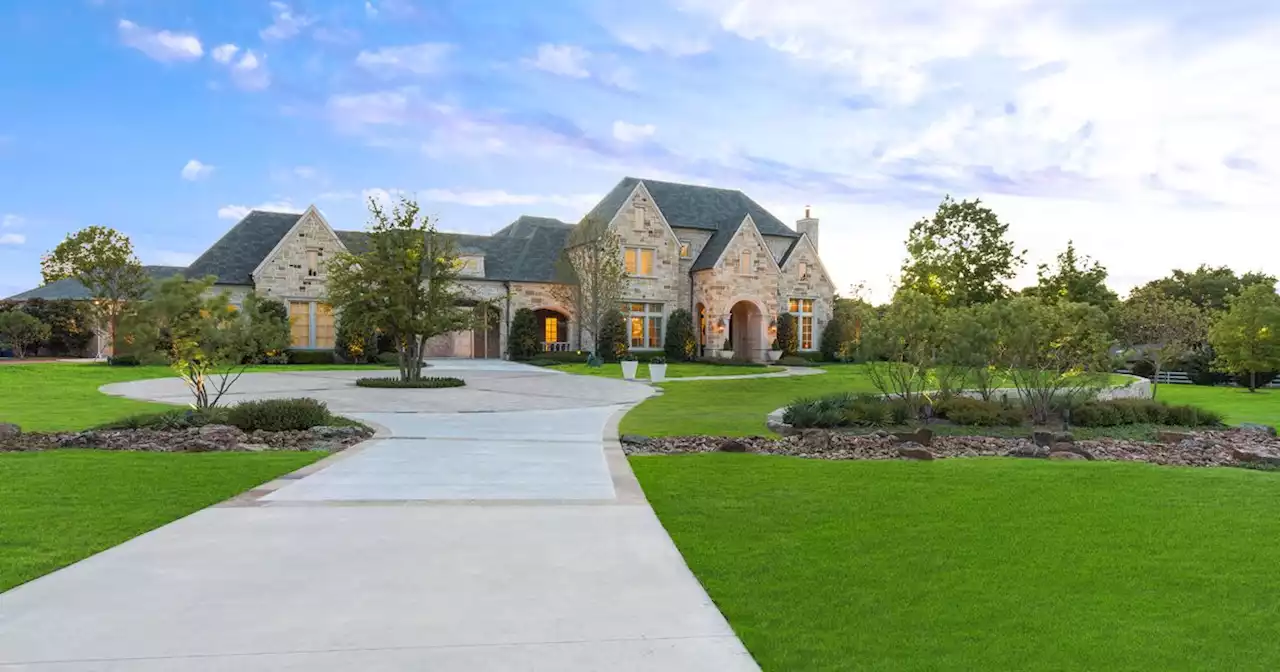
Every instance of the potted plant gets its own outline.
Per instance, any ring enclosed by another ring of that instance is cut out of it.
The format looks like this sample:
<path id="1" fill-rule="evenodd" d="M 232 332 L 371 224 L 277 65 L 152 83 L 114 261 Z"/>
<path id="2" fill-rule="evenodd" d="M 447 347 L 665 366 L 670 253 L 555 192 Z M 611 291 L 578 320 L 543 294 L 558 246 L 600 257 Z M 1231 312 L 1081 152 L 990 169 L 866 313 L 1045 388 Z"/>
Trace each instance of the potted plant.
<path id="1" fill-rule="evenodd" d="M 782 352 L 776 339 L 771 343 L 771 347 L 767 354 L 769 361 L 774 362 L 778 361 L 782 357 Z"/>
<path id="2" fill-rule="evenodd" d="M 656 356 L 649 360 L 649 368 L 650 380 L 655 383 L 664 381 L 667 368 L 667 364 L 665 358 L 661 356 Z"/>
<path id="3" fill-rule="evenodd" d="M 725 359 L 729 359 L 733 357 L 733 352 L 731 340 L 726 338 L 720 351 L 718 351 L 718 357 Z"/>
<path id="4" fill-rule="evenodd" d="M 634 355 L 628 353 L 619 357 L 620 362 L 624 379 L 629 380 L 636 380 L 637 371 L 639 363 Z"/>

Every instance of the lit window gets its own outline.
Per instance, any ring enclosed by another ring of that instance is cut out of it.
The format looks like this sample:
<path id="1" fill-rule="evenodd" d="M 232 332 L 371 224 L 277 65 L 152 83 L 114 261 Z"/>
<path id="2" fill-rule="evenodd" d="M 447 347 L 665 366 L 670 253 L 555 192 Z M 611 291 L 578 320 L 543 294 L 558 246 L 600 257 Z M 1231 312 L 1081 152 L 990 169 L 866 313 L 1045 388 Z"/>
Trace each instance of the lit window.
<path id="1" fill-rule="evenodd" d="M 315 341 L 314 348 L 329 349 L 335 347 L 335 321 L 331 306 L 324 303 L 316 303 L 315 308 Z"/>
<path id="2" fill-rule="evenodd" d="M 291 340 L 291 347 L 310 348 L 310 302 L 290 302 L 289 309 Z"/>
<path id="3" fill-rule="evenodd" d="M 557 317 L 546 317 L 544 323 L 544 343 L 555 343 L 559 342 L 558 334 L 559 320 Z"/>
<path id="4" fill-rule="evenodd" d="M 626 271 L 629 275 L 638 276 L 651 276 L 653 272 L 654 250 L 650 248 L 627 247 L 624 251 Z"/>
<path id="5" fill-rule="evenodd" d="M 627 310 L 630 335 L 630 347 L 635 348 L 649 348 L 656 349 L 662 347 L 662 320 L 663 304 L 657 303 L 631 303 L 624 306 Z"/>
<path id="6" fill-rule="evenodd" d="M 745 250 L 740 253 L 740 256 L 738 262 L 738 272 L 741 274 L 749 274 L 753 271 L 752 264 L 752 256 L 751 251 Z"/>
<path id="7" fill-rule="evenodd" d="M 789 312 L 796 316 L 798 329 L 799 345 L 801 350 L 813 350 L 813 300 L 792 298 L 789 302 Z"/>
<path id="8" fill-rule="evenodd" d="M 688 241 L 680 241 L 679 253 L 681 258 L 687 258 L 691 257 L 691 243 Z"/>

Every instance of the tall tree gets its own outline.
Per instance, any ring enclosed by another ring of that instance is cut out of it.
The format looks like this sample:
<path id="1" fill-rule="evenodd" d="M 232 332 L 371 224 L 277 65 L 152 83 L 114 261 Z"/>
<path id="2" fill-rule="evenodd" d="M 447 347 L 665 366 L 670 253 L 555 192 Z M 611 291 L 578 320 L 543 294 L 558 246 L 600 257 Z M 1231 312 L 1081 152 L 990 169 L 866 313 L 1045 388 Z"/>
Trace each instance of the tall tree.
<path id="1" fill-rule="evenodd" d="M 1142 355 L 1152 363 L 1154 374 L 1152 397 L 1158 393 L 1159 375 L 1167 363 L 1185 356 L 1196 344 L 1204 341 L 1206 337 L 1204 313 L 1188 300 L 1171 297 L 1161 291 L 1149 288 L 1142 288 L 1133 291 L 1114 313 L 1117 335 L 1124 345 L 1130 348 L 1140 349 Z"/>
<path id="2" fill-rule="evenodd" d="M 1038 424 L 1048 422 L 1051 412 L 1060 409 L 1104 384 L 1109 362 L 1110 337 L 1105 314 L 1096 306 L 1062 301 L 1049 303 L 1030 297 L 1017 297 L 997 305 L 996 310 L 1003 313 L 999 321 L 1001 363 L 1006 370 L 1024 405 Z"/>
<path id="3" fill-rule="evenodd" d="M 930 381 L 930 372 L 936 361 L 937 343 L 942 311 L 933 298 L 910 289 L 899 291 L 872 328 L 863 334 L 872 357 L 866 362 L 867 377 L 884 396 L 897 398 L 918 414 L 924 401 L 923 394 Z"/>
<path id="4" fill-rule="evenodd" d="M 961 306 L 992 302 L 1009 294 L 1007 283 L 1024 263 L 1025 251 L 1016 251 L 1012 242 L 1007 239 L 1008 225 L 1001 223 L 995 213 L 977 200 L 956 202 L 948 195 L 942 202 L 932 219 L 922 219 L 912 226 L 907 242 L 908 258 L 903 266 L 900 288 L 912 290 L 946 304 Z"/>
<path id="5" fill-rule="evenodd" d="M 1245 288 L 1238 295 L 1228 299 L 1228 310 L 1217 319 L 1209 331 L 1209 340 L 1216 354 L 1216 363 L 1222 370 L 1239 375 L 1248 375 L 1248 387 L 1251 392 L 1256 390 L 1256 374 L 1260 371 L 1274 371 L 1280 368 L 1280 298 L 1272 288 L 1262 282 Z"/>
<path id="6" fill-rule="evenodd" d="M 114 346 L 118 323 L 127 303 L 141 298 L 150 284 L 149 278 L 134 254 L 131 242 L 127 236 L 105 226 L 91 226 L 70 235 L 42 258 L 41 266 L 44 284 L 71 277 L 84 285 L 92 298 L 91 307 L 99 330 L 105 327 L 105 341 Z M 100 340 L 99 355 L 104 350 Z"/>
<path id="7" fill-rule="evenodd" d="M 1107 270 L 1102 264 L 1086 255 L 1078 255 L 1073 242 L 1069 241 L 1065 250 L 1058 255 L 1054 265 L 1044 264 L 1039 265 L 1037 275 L 1038 281 L 1036 285 L 1027 289 L 1025 293 L 1046 300 L 1062 300 L 1096 305 L 1106 310 L 1115 305 L 1118 300 L 1118 295 L 1106 286 Z"/>
<path id="8" fill-rule="evenodd" d="M 13 350 L 14 356 L 19 359 L 24 358 L 28 353 L 37 349 L 40 343 L 48 339 L 51 331 L 50 326 L 31 315 L 21 310 L 9 310 L 0 313 L 0 347 L 7 347 Z"/>
<path id="9" fill-rule="evenodd" d="M 599 357 L 609 354 L 600 352 L 600 336 L 607 323 L 619 309 L 628 281 L 620 238 L 603 220 L 584 219 L 572 231 L 557 264 L 557 284 L 552 287 L 552 296 L 573 310 L 579 326 L 580 346 L 584 338 L 589 340 L 591 352 Z"/>
<path id="10" fill-rule="evenodd" d="M 1256 285 L 1263 285 L 1273 290 L 1277 281 L 1275 277 L 1258 272 L 1247 272 L 1239 276 L 1229 267 L 1213 267 L 1202 265 L 1193 271 L 1174 270 L 1170 276 L 1152 281 L 1142 288 L 1163 292 L 1170 297 L 1187 300 L 1203 310 L 1210 311 L 1219 311 L 1227 309 L 1229 299 L 1240 294 L 1244 289 Z"/>
<path id="11" fill-rule="evenodd" d="M 388 335 L 397 348 L 401 380 L 421 379 L 421 363 L 426 341 L 435 336 L 466 328 L 471 324 L 471 311 L 459 305 L 464 302 L 457 283 L 461 268 L 453 237 L 437 231 L 435 223 L 422 214 L 416 201 L 404 197 L 388 211 L 375 199 L 369 199 L 370 219 L 367 250 L 361 253 L 339 252 L 327 264 L 327 299 L 341 319 L 358 320 L 360 330 L 370 333 L 376 328 Z"/>

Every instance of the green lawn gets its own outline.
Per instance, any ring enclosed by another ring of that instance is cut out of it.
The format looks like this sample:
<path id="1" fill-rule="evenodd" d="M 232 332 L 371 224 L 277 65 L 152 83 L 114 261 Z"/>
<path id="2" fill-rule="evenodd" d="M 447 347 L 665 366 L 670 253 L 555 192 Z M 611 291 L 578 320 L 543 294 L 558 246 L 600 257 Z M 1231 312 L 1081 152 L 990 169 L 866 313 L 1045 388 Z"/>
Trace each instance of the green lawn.
<path id="1" fill-rule="evenodd" d="M 36 364 L 11 364 L 0 366 L 0 422 L 16 423 L 26 431 L 73 431 L 86 429 L 133 414 L 162 411 L 173 407 L 169 405 L 131 400 L 102 394 L 97 388 L 110 383 L 173 376 L 172 369 L 162 366 L 113 367 L 102 364 L 40 363 Z M 350 365 L 282 365 L 276 366 L 250 367 L 250 371 L 322 370 L 356 368 L 378 368 L 373 366 L 354 367 Z"/>
<path id="2" fill-rule="evenodd" d="M 702 376 L 718 376 L 749 375 L 784 371 L 784 367 L 774 366 L 732 366 L 682 362 L 668 364 L 666 375 L 669 378 L 682 378 Z M 584 363 L 571 363 L 569 364 L 559 364 L 548 368 L 575 374 L 622 378 L 621 365 L 617 363 L 607 363 L 598 368 L 593 368 Z M 649 378 L 649 364 L 640 362 L 637 372 L 637 378 L 645 380 Z"/>
<path id="3" fill-rule="evenodd" d="M 1191 385 L 1167 385 L 1157 386 L 1157 398 L 1172 404 L 1189 404 L 1202 407 L 1222 413 L 1227 424 L 1237 424 L 1248 422 L 1276 426 L 1280 425 L 1280 390 L 1265 389 L 1252 393 L 1244 388 L 1195 386 Z"/>
<path id="4" fill-rule="evenodd" d="M 0 592 L 120 543 L 135 536 L 306 465 L 325 455 L 313 452 L 175 454 L 62 450 L 30 453 L 0 453 L 0 569 Z"/>
<path id="5" fill-rule="evenodd" d="M 765 671 L 818 670 L 1280 670 L 1280 641 L 1273 633 L 1280 614 L 1280 571 L 1280 474 L 1236 469 L 1187 469 L 1123 463 L 1069 463 L 991 458 L 916 462 L 837 462 L 768 456 L 708 454 L 688 456 L 632 457 L 631 463 L 648 497 L 687 562 Z"/>

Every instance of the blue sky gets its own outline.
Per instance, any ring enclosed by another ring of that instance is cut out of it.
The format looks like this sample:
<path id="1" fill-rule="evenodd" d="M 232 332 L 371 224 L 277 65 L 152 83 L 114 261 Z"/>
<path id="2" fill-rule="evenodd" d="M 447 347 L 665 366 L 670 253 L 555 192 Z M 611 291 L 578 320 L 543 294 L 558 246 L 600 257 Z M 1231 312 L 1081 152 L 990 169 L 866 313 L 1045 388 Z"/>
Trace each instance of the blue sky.
<path id="1" fill-rule="evenodd" d="M 252 207 L 300 210 L 315 203 L 337 228 L 362 228 L 365 198 L 405 192 L 416 196 L 445 229 L 486 234 L 524 213 L 577 219 L 624 174 L 740 188 L 785 220 L 795 220 L 807 204 L 822 218 L 822 253 L 841 289 L 865 281 L 876 299 L 887 296 L 910 222 L 930 213 L 944 193 L 988 200 L 1032 259 L 1023 282 L 1070 239 L 1109 266 L 1118 289 L 1202 262 L 1280 273 L 1275 214 L 1280 195 L 1280 5 L 1260 0 L 1043 2 L 1036 0 L 808 0 L 498 1 L 428 0 L 53 0 L 0 5 L 0 297 L 37 285 L 39 257 L 71 230 L 102 223 L 129 233 L 144 262 L 186 264 Z"/>

